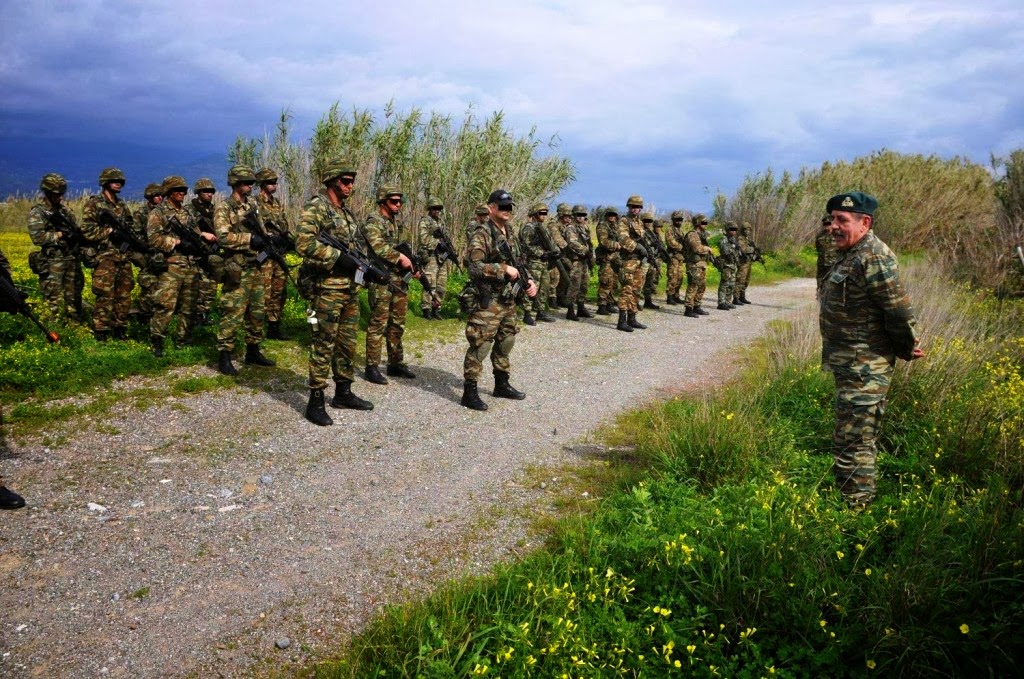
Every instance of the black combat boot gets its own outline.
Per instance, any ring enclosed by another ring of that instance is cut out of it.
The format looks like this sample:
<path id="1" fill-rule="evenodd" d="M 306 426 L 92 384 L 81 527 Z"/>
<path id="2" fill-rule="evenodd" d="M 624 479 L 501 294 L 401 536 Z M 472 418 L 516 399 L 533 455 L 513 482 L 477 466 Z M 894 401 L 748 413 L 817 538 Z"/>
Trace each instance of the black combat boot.
<path id="1" fill-rule="evenodd" d="M 636 329 L 645 329 L 648 327 L 641 323 L 636 319 L 636 315 L 634 312 L 630 312 L 627 316 L 627 322 L 630 327 Z"/>
<path id="2" fill-rule="evenodd" d="M 530 326 L 535 326 L 536 322 L 533 316 L 529 312 L 525 312 L 523 318 L 523 324 Z"/>
<path id="3" fill-rule="evenodd" d="M 464 392 L 461 401 L 461 405 L 470 409 L 481 411 L 486 411 L 488 407 L 480 398 L 476 381 L 466 380 L 464 383 Z"/>
<path id="4" fill-rule="evenodd" d="M 717 309 L 725 311 L 732 310 L 734 307 L 731 305 L 723 302 L 717 305 Z"/>
<path id="5" fill-rule="evenodd" d="M 699 306 L 695 306 L 693 310 L 697 315 L 701 316 L 705 316 L 710 315 L 709 312 L 708 312 L 698 305 Z"/>
<path id="6" fill-rule="evenodd" d="M 99 342 L 107 342 L 110 338 L 110 331 L 106 330 L 94 330 L 94 338 Z"/>
<path id="7" fill-rule="evenodd" d="M 678 303 L 673 295 L 669 294 L 666 298 L 666 304 L 669 305 L 677 305 Z"/>
<path id="8" fill-rule="evenodd" d="M 522 400 L 526 398 L 525 392 L 518 391 L 509 384 L 509 373 L 501 371 L 494 371 L 495 387 L 494 385 L 493 396 L 503 398 L 518 400 Z"/>
<path id="9" fill-rule="evenodd" d="M 694 311 L 693 307 L 685 306 L 684 316 L 692 318 L 699 318 L 699 314 Z"/>
<path id="10" fill-rule="evenodd" d="M 389 364 L 386 369 L 387 376 L 398 377 L 408 379 L 413 379 L 417 376 L 403 363 L 399 363 L 395 364 Z"/>
<path id="11" fill-rule="evenodd" d="M 536 315 L 536 320 L 544 322 L 555 322 L 556 320 L 555 318 L 543 310 L 540 310 Z"/>
<path id="12" fill-rule="evenodd" d="M 576 313 L 579 318 L 593 318 L 593 314 L 590 313 L 586 308 L 583 302 L 578 302 L 576 306 Z"/>
<path id="13" fill-rule="evenodd" d="M 234 366 L 232 362 L 232 353 L 228 350 L 221 350 L 219 354 L 218 367 L 219 372 L 225 375 L 233 376 L 238 374 L 238 370 Z"/>
<path id="14" fill-rule="evenodd" d="M 330 426 L 334 422 L 326 412 L 325 407 L 325 397 L 323 389 L 311 389 L 310 395 L 305 414 L 306 419 L 315 424 L 321 426 Z"/>
<path id="15" fill-rule="evenodd" d="M 608 307 L 610 312 L 614 314 L 619 312 L 620 310 L 617 304 L 613 302 L 609 303 Z"/>
<path id="16" fill-rule="evenodd" d="M 552 308 L 568 308 L 570 305 L 567 300 L 564 296 L 556 296 L 556 305 Z"/>
<path id="17" fill-rule="evenodd" d="M 164 338 L 159 336 L 151 336 L 151 344 L 154 356 L 160 358 L 164 356 Z"/>
<path id="18" fill-rule="evenodd" d="M 268 324 L 267 339 L 283 341 L 290 338 L 286 335 L 285 335 L 281 329 L 281 321 L 270 321 Z"/>
<path id="19" fill-rule="evenodd" d="M 599 304 L 595 314 L 600 315 L 610 315 L 611 312 L 607 304 Z"/>
<path id="20" fill-rule="evenodd" d="M 620 310 L 618 319 L 617 330 L 628 332 L 633 332 L 633 329 L 628 322 L 627 317 L 628 316 L 627 312 Z"/>
<path id="21" fill-rule="evenodd" d="M 652 309 L 657 310 L 662 308 L 654 302 L 651 295 L 645 295 L 644 305 L 644 309 Z"/>
<path id="22" fill-rule="evenodd" d="M 330 402 L 330 405 L 335 408 L 344 408 L 368 411 L 374 408 L 373 403 L 355 396 L 351 391 L 351 381 L 345 380 L 336 383 L 335 395 Z"/>
<path id="23" fill-rule="evenodd" d="M 566 312 L 566 317 L 565 315 L 566 320 L 577 321 L 579 320 L 576 308 L 570 305 Z"/>
<path id="24" fill-rule="evenodd" d="M 382 375 L 377 365 L 367 365 L 364 372 L 364 376 L 366 380 L 374 384 L 385 385 L 389 383 L 387 379 Z"/>
<path id="25" fill-rule="evenodd" d="M 244 360 L 246 364 L 267 367 L 271 367 L 276 365 L 276 362 L 266 357 L 261 353 L 259 344 L 247 344 L 245 357 Z"/>
<path id="26" fill-rule="evenodd" d="M 751 304 L 751 302 L 746 298 L 745 291 L 741 294 L 740 299 L 740 301 L 744 304 Z"/>
<path id="27" fill-rule="evenodd" d="M 0 484 L 0 510 L 14 510 L 24 507 L 26 503 L 23 497 Z"/>
<path id="28" fill-rule="evenodd" d="M 431 316 L 433 320 L 444 320 L 442 316 L 439 308 L 432 308 L 431 312 Z"/>

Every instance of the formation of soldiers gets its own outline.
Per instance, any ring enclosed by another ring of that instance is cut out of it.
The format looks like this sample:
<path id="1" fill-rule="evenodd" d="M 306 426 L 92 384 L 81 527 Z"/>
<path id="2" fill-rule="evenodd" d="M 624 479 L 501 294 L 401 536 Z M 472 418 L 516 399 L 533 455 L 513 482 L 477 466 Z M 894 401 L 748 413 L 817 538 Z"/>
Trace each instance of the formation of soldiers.
<path id="1" fill-rule="evenodd" d="M 36 250 L 30 256 L 30 268 L 39 275 L 41 295 L 53 316 L 82 322 L 83 265 L 92 268 L 93 331 L 98 341 L 125 339 L 131 315 L 147 326 L 153 354 L 163 356 L 169 338 L 177 347 L 193 343 L 193 328 L 211 323 L 214 303 L 220 308 L 216 336 L 219 372 L 233 376 L 239 334 L 243 335 L 245 365 L 274 366 L 260 348 L 264 338 L 286 340 L 281 324 L 290 272 L 283 255 L 293 250 L 304 260 L 293 283 L 308 305 L 307 317 L 312 333 L 306 418 L 320 426 L 333 423 L 324 406 L 370 410 L 374 405 L 352 393 L 360 286 L 368 289 L 370 316 L 366 334 L 364 379 L 386 385 L 389 377 L 415 379 L 405 360 L 402 342 L 408 309 L 408 282 L 416 277 L 422 285 L 421 312 L 424 319 L 440 319 L 450 268 L 461 261 L 470 278 L 458 301 L 467 319 L 463 406 L 485 411 L 477 386 L 483 362 L 490 353 L 497 397 L 521 399 L 526 395 L 509 385 L 510 359 L 520 313 L 526 325 L 555 321 L 560 308 L 568 321 L 618 314 L 617 330 L 629 333 L 647 328 L 637 317 L 641 309 L 660 310 L 653 298 L 665 263 L 667 279 L 665 305 L 682 305 L 686 318 L 708 316 L 703 304 L 709 262 L 722 272 L 716 309 L 726 312 L 749 302 L 746 295 L 752 263 L 761 259 L 747 224 L 725 223 L 716 254 L 709 241 L 707 216 L 676 211 L 665 225 L 645 211 L 642 196 L 629 196 L 624 213 L 612 206 L 600 212 L 595 226 L 585 205 L 558 204 L 552 221 L 546 203 L 530 205 L 527 223 L 514 228 L 512 195 L 500 189 L 493 192 L 465 228 L 465 248 L 459 252 L 441 200 L 431 195 L 411 240 L 405 240 L 398 217 L 405 201 L 401 187 L 384 185 L 376 191 L 376 210 L 361 224 L 347 204 L 357 177 L 354 162 L 334 158 L 319 173 L 323 189 L 306 203 L 296 224 L 291 224 L 279 198 L 277 172 L 237 164 L 226 173 L 231 195 L 215 203 L 216 187 L 207 177 L 195 181 L 189 202 L 187 180 L 175 174 L 145 188 L 145 204 L 133 213 L 119 196 L 127 180 L 119 168 L 105 168 L 99 175 L 100 192 L 87 199 L 80 225 L 63 201 L 68 185 L 60 174 L 46 174 L 39 185 L 43 197 L 31 209 L 27 225 Z M 598 273 L 597 309 L 592 312 L 586 307 L 588 282 L 595 266 Z M 336 384 L 332 399 L 326 400 L 328 377 Z M 140 291 L 134 304 L 131 297 L 137 281 Z"/>

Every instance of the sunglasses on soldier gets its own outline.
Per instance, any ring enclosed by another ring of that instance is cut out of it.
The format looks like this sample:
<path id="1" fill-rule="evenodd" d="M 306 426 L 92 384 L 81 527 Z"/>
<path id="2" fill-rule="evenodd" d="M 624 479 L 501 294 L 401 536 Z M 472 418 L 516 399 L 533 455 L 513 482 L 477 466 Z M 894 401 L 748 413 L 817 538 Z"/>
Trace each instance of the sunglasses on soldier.
<path id="1" fill-rule="evenodd" d="M 354 177 L 346 177 L 342 176 L 337 180 L 343 185 L 348 186 L 354 184 Z"/>

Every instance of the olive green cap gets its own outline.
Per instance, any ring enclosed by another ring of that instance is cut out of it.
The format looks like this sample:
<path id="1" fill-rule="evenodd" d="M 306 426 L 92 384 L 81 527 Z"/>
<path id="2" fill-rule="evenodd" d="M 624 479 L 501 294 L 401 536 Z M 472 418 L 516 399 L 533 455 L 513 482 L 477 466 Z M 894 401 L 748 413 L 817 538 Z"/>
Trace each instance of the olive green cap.
<path id="1" fill-rule="evenodd" d="M 826 205 L 826 212 L 841 211 L 864 214 L 873 216 L 875 211 L 878 207 L 878 200 L 872 196 L 859 191 L 854 192 L 844 193 L 836 195 L 829 199 Z"/>

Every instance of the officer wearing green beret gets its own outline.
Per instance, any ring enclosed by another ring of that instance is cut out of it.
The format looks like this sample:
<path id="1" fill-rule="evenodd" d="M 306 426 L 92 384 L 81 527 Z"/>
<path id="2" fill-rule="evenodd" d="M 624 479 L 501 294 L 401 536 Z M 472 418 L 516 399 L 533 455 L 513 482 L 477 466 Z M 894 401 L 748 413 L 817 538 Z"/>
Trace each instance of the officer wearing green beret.
<path id="1" fill-rule="evenodd" d="M 877 438 L 896 358 L 912 361 L 925 355 L 918 345 L 916 322 L 910 299 L 900 280 L 896 255 L 871 231 L 878 204 L 873 196 L 857 191 L 834 196 L 826 203 L 826 212 L 833 218 L 828 228 L 834 239 L 838 258 L 824 278 L 819 299 L 819 323 L 822 340 L 822 367 L 833 374 L 836 387 L 835 413 L 836 419 L 832 445 L 835 477 L 844 498 L 851 508 L 864 507 L 876 496 Z"/>

